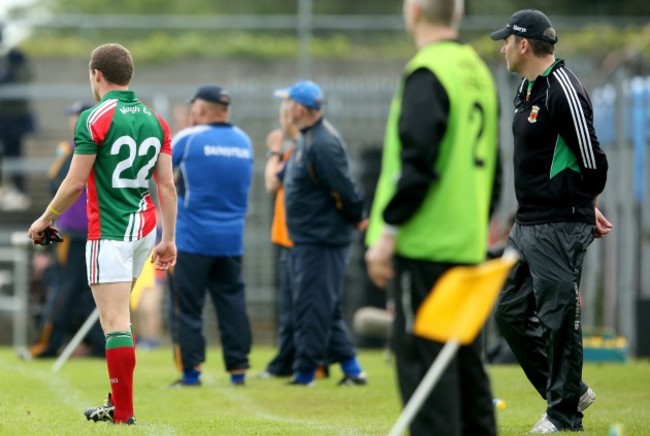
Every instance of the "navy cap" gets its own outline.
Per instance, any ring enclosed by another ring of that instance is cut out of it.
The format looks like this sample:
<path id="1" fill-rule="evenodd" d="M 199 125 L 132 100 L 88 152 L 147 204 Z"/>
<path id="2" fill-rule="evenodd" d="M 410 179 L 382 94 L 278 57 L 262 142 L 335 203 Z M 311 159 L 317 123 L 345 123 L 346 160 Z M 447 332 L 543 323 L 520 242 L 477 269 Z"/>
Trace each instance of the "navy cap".
<path id="1" fill-rule="evenodd" d="M 321 89 L 317 84 L 312 81 L 299 81 L 290 87 L 284 89 L 276 90 L 273 94 L 277 97 L 294 100 L 298 103 L 310 108 L 316 109 L 320 109 L 323 102 L 323 94 Z"/>
<path id="2" fill-rule="evenodd" d="M 86 102 L 80 101 L 76 101 L 69 107 L 65 110 L 65 114 L 69 116 L 74 115 L 79 115 L 84 111 L 94 106 L 94 105 L 95 104 Z"/>
<path id="3" fill-rule="evenodd" d="M 511 35 L 515 35 L 529 39 L 536 39 L 545 41 L 554 44 L 558 41 L 557 35 L 553 33 L 552 37 L 544 35 L 547 30 L 552 28 L 551 22 L 545 14 L 538 10 L 532 9 L 525 9 L 514 13 L 504 28 L 492 33 L 490 38 L 496 41 L 504 39 Z"/>
<path id="4" fill-rule="evenodd" d="M 204 100 L 213 103 L 225 105 L 230 105 L 230 96 L 229 92 L 222 87 L 217 85 L 204 85 L 199 88 L 194 95 L 190 102 L 192 102 L 197 99 Z"/>

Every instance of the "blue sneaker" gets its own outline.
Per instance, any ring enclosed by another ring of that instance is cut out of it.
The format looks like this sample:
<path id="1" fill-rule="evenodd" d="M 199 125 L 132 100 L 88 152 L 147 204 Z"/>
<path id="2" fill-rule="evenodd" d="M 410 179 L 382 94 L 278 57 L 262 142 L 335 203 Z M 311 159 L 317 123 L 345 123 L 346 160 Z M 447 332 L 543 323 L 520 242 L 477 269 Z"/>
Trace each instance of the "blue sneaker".
<path id="1" fill-rule="evenodd" d="M 169 387 L 172 388 L 196 387 L 200 387 L 201 385 L 201 381 L 197 379 L 196 381 L 189 381 L 183 378 L 181 378 L 171 383 Z"/>
<path id="2" fill-rule="evenodd" d="M 288 383 L 289 385 L 302 386 L 314 386 L 315 382 L 315 370 L 310 372 L 296 372 Z"/>
<path id="3" fill-rule="evenodd" d="M 288 383 L 287 381 L 287 385 L 297 386 L 312 387 L 315 385 L 315 380 L 305 383 L 301 382 L 297 379 L 296 378 L 292 378 Z"/>
<path id="4" fill-rule="evenodd" d="M 240 373 L 236 374 L 231 374 L 230 377 L 230 382 L 232 386 L 244 386 L 245 384 L 245 373 Z"/>

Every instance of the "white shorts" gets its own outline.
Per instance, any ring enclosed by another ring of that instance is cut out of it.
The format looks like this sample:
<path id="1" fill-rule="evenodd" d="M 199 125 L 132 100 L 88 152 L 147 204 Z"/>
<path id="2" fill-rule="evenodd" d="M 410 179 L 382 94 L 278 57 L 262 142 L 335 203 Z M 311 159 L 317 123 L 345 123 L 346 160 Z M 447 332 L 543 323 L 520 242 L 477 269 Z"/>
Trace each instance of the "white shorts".
<path id="1" fill-rule="evenodd" d="M 98 240 L 86 241 L 86 254 L 87 278 L 90 285 L 96 284 L 122 282 L 130 282 L 139 276 L 154 246 L 156 239 L 155 229 L 143 238 L 136 241 Z"/>

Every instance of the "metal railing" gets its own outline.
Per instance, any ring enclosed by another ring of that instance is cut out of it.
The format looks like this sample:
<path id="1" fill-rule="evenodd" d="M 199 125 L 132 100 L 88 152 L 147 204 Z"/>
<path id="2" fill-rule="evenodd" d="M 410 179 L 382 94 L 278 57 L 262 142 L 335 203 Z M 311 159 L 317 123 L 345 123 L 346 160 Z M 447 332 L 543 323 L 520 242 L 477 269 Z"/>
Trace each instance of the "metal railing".
<path id="1" fill-rule="evenodd" d="M 0 292 L 0 312 L 7 312 L 12 314 L 13 322 L 13 346 L 17 349 L 27 346 L 28 326 L 28 311 L 30 250 L 28 244 L 31 242 L 24 233 L 14 232 L 11 236 L 11 246 L 0 246 L 0 262 L 11 264 L 11 272 L 7 280 L 0 281 L 0 291 L 6 289 L 11 290 L 6 296 L 4 292 Z"/>

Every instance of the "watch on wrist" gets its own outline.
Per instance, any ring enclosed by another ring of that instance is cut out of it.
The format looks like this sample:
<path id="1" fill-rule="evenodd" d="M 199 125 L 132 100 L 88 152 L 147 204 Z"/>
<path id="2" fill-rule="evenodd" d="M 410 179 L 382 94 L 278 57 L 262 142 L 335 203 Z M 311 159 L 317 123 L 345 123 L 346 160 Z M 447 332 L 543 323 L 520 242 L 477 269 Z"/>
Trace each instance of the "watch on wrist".
<path id="1" fill-rule="evenodd" d="M 278 151 L 275 151 L 269 150 L 266 155 L 267 159 L 273 157 L 271 156 L 275 156 L 282 157 L 282 153 Z"/>

